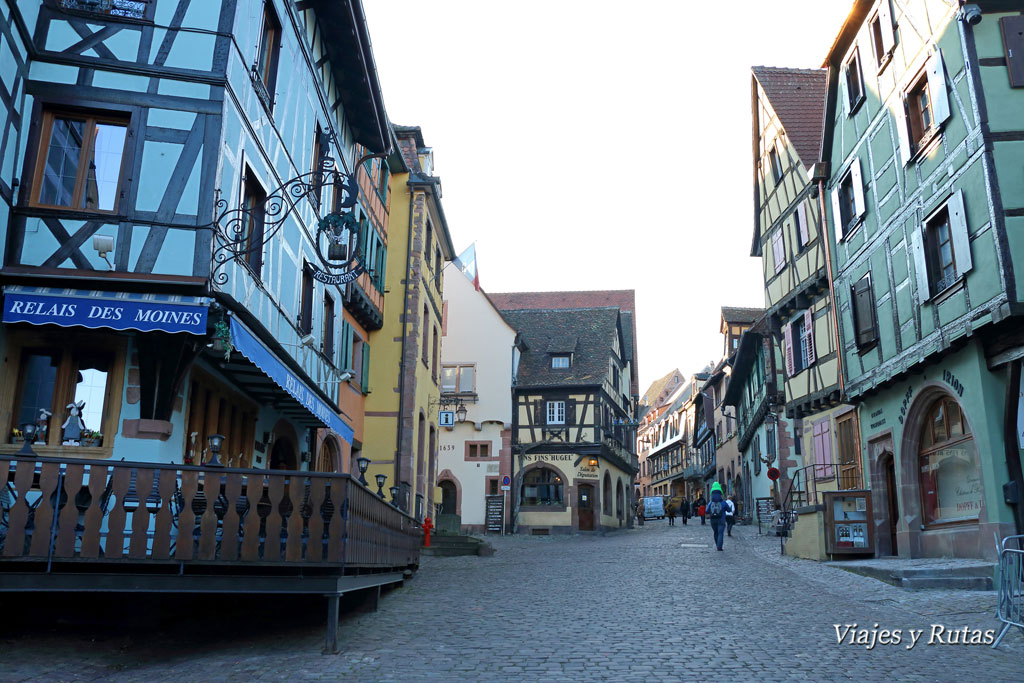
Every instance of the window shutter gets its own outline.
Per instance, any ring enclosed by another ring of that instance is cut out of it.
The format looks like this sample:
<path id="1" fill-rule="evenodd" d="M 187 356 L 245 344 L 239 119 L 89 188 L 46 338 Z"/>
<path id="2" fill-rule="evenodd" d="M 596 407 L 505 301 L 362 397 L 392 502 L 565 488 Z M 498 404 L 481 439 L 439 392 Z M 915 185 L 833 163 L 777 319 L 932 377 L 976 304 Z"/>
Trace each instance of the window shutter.
<path id="1" fill-rule="evenodd" d="M 875 340 L 874 326 L 874 305 L 872 298 L 870 278 L 864 277 L 857 281 L 853 288 L 853 300 L 852 304 L 854 316 L 856 342 L 859 347 L 867 346 Z"/>
<path id="2" fill-rule="evenodd" d="M 822 462 L 827 466 L 824 471 L 824 476 L 829 477 L 833 476 L 834 472 L 831 441 L 830 434 L 830 426 L 828 420 L 824 420 L 821 424 L 822 454 Z"/>
<path id="3" fill-rule="evenodd" d="M 448 301 L 443 301 L 442 308 L 442 337 L 447 336 L 447 323 L 448 305 Z"/>
<path id="4" fill-rule="evenodd" d="M 1011 87 L 1024 87 L 1024 15 L 1000 17 L 1000 24 Z"/>
<path id="5" fill-rule="evenodd" d="M 852 183 L 854 192 L 856 207 L 856 214 L 858 218 L 863 216 L 866 212 L 866 203 L 860 165 L 861 163 L 859 156 L 851 166 Z"/>
<path id="6" fill-rule="evenodd" d="M 933 107 L 935 125 L 940 125 L 950 117 L 951 113 L 946 82 L 945 68 L 940 49 L 936 48 L 929 59 L 926 67 L 929 92 Z"/>
<path id="7" fill-rule="evenodd" d="M 565 423 L 568 425 L 576 425 L 576 399 L 568 398 L 565 403 Z"/>
<path id="8" fill-rule="evenodd" d="M 793 344 L 792 325 L 788 323 L 783 328 L 786 359 L 786 364 L 787 376 L 791 378 L 794 373 L 794 366 Z"/>
<path id="9" fill-rule="evenodd" d="M 842 217 L 839 194 L 839 184 L 831 191 L 832 217 L 836 242 L 843 240 L 845 236 L 845 226 L 842 225 Z"/>
<path id="10" fill-rule="evenodd" d="M 893 111 L 894 115 L 896 129 L 898 134 L 900 158 L 903 166 L 906 166 L 910 161 L 912 154 L 908 125 L 908 119 L 906 109 L 906 103 L 903 95 L 898 95 L 898 101 Z"/>
<path id="11" fill-rule="evenodd" d="M 922 303 L 929 300 L 931 297 L 930 285 L 924 247 L 924 240 L 923 229 L 914 229 L 910 235 L 910 240 L 911 252 L 913 257 L 919 296 L 919 301 Z"/>
<path id="12" fill-rule="evenodd" d="M 848 71 L 852 64 L 852 62 L 845 65 L 841 72 L 840 80 L 842 95 L 842 99 L 843 113 L 844 117 L 849 115 L 851 106 L 850 99 Z"/>
<path id="13" fill-rule="evenodd" d="M 807 219 L 806 202 L 801 202 L 797 208 L 797 219 L 799 222 L 800 243 L 805 246 L 809 243 L 810 239 Z"/>
<path id="14" fill-rule="evenodd" d="M 545 411 L 545 402 L 541 399 L 534 402 L 534 425 L 541 425 L 546 424 L 544 409 Z"/>
<path id="15" fill-rule="evenodd" d="M 948 201 L 947 207 L 950 223 L 950 231 L 957 276 L 959 277 L 971 270 L 973 265 L 970 248 L 970 240 L 967 224 L 962 190 L 958 190 Z"/>
<path id="16" fill-rule="evenodd" d="M 809 308 L 804 312 L 805 338 L 805 343 L 807 360 L 807 364 L 810 365 L 814 363 L 816 359 L 814 344 L 814 328 L 813 311 Z"/>
<path id="17" fill-rule="evenodd" d="M 779 229 L 772 235 L 772 245 L 774 262 L 774 267 L 775 273 L 779 273 L 785 266 L 785 252 L 783 240 L 783 230 Z"/>
<path id="18" fill-rule="evenodd" d="M 369 393 L 370 355 L 370 345 L 367 341 L 362 344 L 362 368 L 361 387 L 364 394 Z"/>
<path id="19" fill-rule="evenodd" d="M 895 45 L 895 38 L 890 6 L 889 0 L 883 0 L 880 5 L 878 14 L 882 36 L 882 45 L 883 51 L 887 54 L 892 51 Z"/>
<path id="20" fill-rule="evenodd" d="M 344 358 L 345 362 L 344 369 L 352 369 L 354 365 L 354 360 L 353 356 L 354 352 L 354 341 L 355 333 L 354 328 L 350 325 L 346 325 L 344 344 L 345 342 L 345 354 Z"/>

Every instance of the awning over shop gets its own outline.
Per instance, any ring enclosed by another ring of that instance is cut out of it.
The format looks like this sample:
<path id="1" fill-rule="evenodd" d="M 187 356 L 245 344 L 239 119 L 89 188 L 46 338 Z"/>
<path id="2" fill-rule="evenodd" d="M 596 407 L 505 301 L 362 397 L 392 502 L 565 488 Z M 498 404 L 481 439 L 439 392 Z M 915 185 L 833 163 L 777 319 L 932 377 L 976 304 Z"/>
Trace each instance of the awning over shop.
<path id="1" fill-rule="evenodd" d="M 4 291 L 3 323 L 24 322 L 34 324 L 53 324 L 66 327 L 74 326 L 120 330 L 156 331 L 206 335 L 208 300 L 204 298 L 176 295 L 84 290 L 18 285 L 6 285 Z"/>
<path id="2" fill-rule="evenodd" d="M 231 345 L 242 354 L 308 411 L 322 424 L 336 433 L 339 438 L 351 444 L 354 436 L 352 428 L 345 423 L 337 413 L 308 386 L 301 380 L 241 322 L 232 316 L 230 322 Z"/>

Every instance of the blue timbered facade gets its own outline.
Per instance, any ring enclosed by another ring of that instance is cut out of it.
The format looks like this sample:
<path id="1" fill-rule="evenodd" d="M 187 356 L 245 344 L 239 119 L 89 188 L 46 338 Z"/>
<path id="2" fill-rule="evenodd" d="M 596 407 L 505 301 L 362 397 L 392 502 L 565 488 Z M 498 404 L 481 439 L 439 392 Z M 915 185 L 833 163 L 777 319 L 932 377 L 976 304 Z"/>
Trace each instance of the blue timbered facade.
<path id="1" fill-rule="evenodd" d="M 390 166 L 402 167 L 383 106 L 359 0 L 6 0 L 0 8 L 0 236 L 3 286 L 1 452 L 18 450 L 27 430 L 36 432 L 33 448 L 42 455 L 198 464 L 214 458 L 213 434 L 222 463 L 244 467 L 339 471 L 360 446 L 363 398 L 368 391 L 369 334 L 382 326 Z M 329 217 L 345 216 L 349 230 L 340 238 Z"/>

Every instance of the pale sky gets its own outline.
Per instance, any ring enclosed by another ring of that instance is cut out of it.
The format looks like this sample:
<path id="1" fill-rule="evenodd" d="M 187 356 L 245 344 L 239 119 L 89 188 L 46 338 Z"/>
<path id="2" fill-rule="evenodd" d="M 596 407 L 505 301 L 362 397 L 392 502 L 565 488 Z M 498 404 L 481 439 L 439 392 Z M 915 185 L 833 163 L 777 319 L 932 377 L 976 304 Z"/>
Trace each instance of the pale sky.
<path id="1" fill-rule="evenodd" d="M 420 126 L 435 156 L 435 172 L 442 180 L 444 208 L 457 253 L 476 241 L 481 286 L 489 292 L 609 289 L 636 289 L 640 391 L 676 366 L 687 376 L 721 355 L 720 306 L 764 306 L 760 260 L 749 256 L 753 225 L 750 66 L 819 67 L 852 4 L 851 0 L 738 0 L 728 3 L 673 0 L 515 0 L 363 0 L 388 115 L 395 124 Z"/>

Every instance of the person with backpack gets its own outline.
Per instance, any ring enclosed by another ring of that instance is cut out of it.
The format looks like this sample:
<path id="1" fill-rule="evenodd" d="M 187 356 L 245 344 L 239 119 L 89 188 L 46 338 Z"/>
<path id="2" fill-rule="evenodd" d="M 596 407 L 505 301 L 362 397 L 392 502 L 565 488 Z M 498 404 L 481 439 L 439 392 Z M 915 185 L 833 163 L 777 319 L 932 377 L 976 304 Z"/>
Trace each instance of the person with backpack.
<path id="1" fill-rule="evenodd" d="M 735 524 L 736 514 L 735 496 L 731 496 L 725 501 L 726 507 L 725 517 L 727 529 L 727 535 L 731 538 L 731 530 Z"/>
<path id="2" fill-rule="evenodd" d="M 717 548 L 718 552 L 723 550 L 724 539 L 726 528 L 725 514 L 726 510 L 726 502 L 724 498 L 722 488 L 720 483 L 716 482 L 712 484 L 711 493 L 711 500 L 706 507 L 705 514 L 710 520 Z"/>

